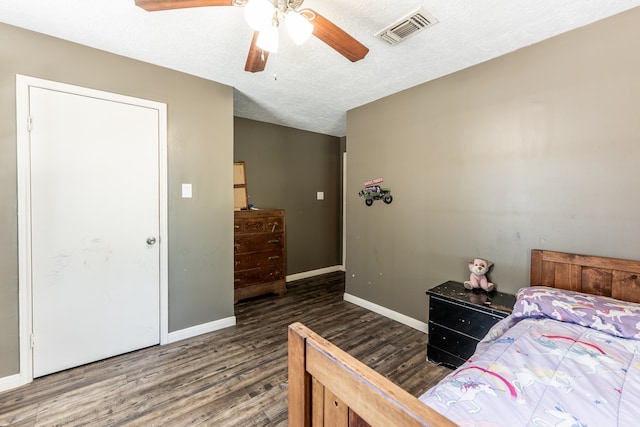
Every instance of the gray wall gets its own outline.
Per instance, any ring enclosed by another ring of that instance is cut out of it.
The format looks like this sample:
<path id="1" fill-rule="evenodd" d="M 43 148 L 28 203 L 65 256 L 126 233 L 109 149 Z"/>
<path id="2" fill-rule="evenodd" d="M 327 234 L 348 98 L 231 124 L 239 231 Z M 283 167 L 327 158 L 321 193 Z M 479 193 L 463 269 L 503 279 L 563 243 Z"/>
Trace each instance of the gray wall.
<path id="1" fill-rule="evenodd" d="M 132 60 L 39 34 L 0 24 L 0 217 L 0 358 L 0 378 L 19 371 L 18 328 L 18 291 L 16 163 L 15 74 L 21 74 L 162 102 L 168 104 L 169 249 L 169 332 L 233 316 L 233 276 L 232 241 L 233 199 L 232 190 L 233 126 L 233 97 L 232 88 L 184 74 Z M 180 199 L 181 183 L 193 183 L 194 198 Z"/>
<path id="2" fill-rule="evenodd" d="M 512 292 L 529 283 L 530 249 L 537 248 L 640 260 L 640 104 L 640 7 L 630 11 L 366 105 L 348 112 L 347 227 L 347 292 L 422 321 L 427 321 L 425 290 L 449 279 L 460 281 L 468 279 L 467 260 L 482 256 L 496 263 L 491 276 L 500 290 Z M 368 208 L 357 194 L 364 181 L 382 176 L 391 188 L 395 200 L 388 206 L 378 202 Z"/>
<path id="3" fill-rule="evenodd" d="M 340 138 L 241 118 L 234 118 L 234 161 L 245 161 L 249 203 L 259 208 L 281 208 L 286 210 L 287 238 L 287 275 L 309 271 L 342 264 L 341 253 L 342 238 L 341 221 L 341 152 Z M 320 201 L 315 198 L 318 191 L 323 191 L 325 199 Z"/>

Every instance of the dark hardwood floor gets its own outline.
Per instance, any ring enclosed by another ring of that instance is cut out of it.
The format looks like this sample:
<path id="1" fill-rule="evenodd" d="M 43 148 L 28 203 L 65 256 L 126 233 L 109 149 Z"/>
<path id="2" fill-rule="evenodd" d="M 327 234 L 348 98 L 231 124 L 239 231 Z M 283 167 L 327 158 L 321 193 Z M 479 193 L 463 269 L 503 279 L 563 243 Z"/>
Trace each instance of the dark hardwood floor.
<path id="1" fill-rule="evenodd" d="M 23 426 L 223 426 L 287 426 L 287 325 L 299 321 L 417 396 L 451 371 L 447 368 L 426 363 L 426 334 L 344 301 L 344 273 L 338 272 L 289 283 L 287 295 L 281 296 L 267 296 L 241 302 L 236 305 L 236 326 L 164 346 L 152 347 L 40 378 L 25 386 L 0 394 L 0 425 Z"/>

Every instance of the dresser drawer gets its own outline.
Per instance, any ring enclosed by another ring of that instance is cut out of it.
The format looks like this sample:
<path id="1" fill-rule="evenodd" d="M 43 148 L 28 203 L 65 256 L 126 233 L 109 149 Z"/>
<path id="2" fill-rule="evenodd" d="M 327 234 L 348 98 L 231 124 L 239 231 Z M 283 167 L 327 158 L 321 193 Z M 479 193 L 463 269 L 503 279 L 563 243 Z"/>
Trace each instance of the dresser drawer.
<path id="1" fill-rule="evenodd" d="M 506 316 L 506 314 L 501 316 L 494 314 L 488 313 L 479 309 L 469 307 L 450 301 L 431 296 L 430 300 L 429 309 L 429 321 L 442 326 L 478 339 L 483 338 L 493 325 Z"/>
<path id="2" fill-rule="evenodd" d="M 472 355 L 479 341 L 471 337 L 446 328 L 429 321 L 429 332 L 428 341 L 429 345 L 436 347 L 465 360 Z"/>
<path id="3" fill-rule="evenodd" d="M 234 220 L 234 233 L 265 233 L 280 232 L 284 231 L 284 216 L 261 216 L 263 217 L 240 218 L 236 217 Z"/>
<path id="4" fill-rule="evenodd" d="M 267 266 L 269 267 L 258 268 L 240 271 L 234 273 L 234 288 L 240 288 L 258 283 L 276 281 L 285 279 L 284 269 L 283 266 Z"/>
<path id="5" fill-rule="evenodd" d="M 259 233 L 257 234 L 247 234 L 240 236 L 234 236 L 234 252 L 238 254 L 250 252 L 265 251 L 282 248 L 284 247 L 284 233 Z"/>
<path id="6" fill-rule="evenodd" d="M 239 253 L 234 257 L 234 271 L 256 268 L 273 265 L 279 265 L 284 263 L 284 249 L 277 249 L 275 250 L 259 252 Z"/>
<path id="7" fill-rule="evenodd" d="M 266 231 L 266 218 L 262 217 L 257 217 L 255 218 L 236 218 L 234 221 L 234 233 L 261 233 Z"/>

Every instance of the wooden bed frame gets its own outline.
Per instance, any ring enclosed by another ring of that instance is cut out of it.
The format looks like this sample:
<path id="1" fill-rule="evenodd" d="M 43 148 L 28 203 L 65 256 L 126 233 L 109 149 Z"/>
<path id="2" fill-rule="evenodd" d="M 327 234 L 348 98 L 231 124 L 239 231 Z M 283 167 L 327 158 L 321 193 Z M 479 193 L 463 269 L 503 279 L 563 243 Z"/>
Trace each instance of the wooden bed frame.
<path id="1" fill-rule="evenodd" d="M 288 375 L 289 399 L 289 427 L 316 426 L 380 427 L 399 426 L 455 426 L 455 424 L 389 380 L 299 323 L 289 325 Z M 548 286 L 613 297 L 622 300 L 640 303 L 640 261 L 634 261 L 540 250 L 532 250 L 530 284 Z"/>

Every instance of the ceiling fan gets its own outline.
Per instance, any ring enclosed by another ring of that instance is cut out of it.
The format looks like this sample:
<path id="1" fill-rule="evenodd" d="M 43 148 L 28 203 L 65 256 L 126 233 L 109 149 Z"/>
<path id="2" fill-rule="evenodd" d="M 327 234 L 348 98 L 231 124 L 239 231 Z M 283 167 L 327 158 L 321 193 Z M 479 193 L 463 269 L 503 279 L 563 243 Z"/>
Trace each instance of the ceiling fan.
<path id="1" fill-rule="evenodd" d="M 136 5 L 148 11 L 158 11 L 185 8 L 212 6 L 244 6 L 247 22 L 254 29 L 254 33 L 245 65 L 245 71 L 254 72 L 264 71 L 269 53 L 277 52 L 278 25 L 284 21 L 296 44 L 301 44 L 308 36 L 312 34 L 354 63 L 364 58 L 370 50 L 336 25 L 316 12 L 310 9 L 299 9 L 304 0 L 135 0 Z"/>

